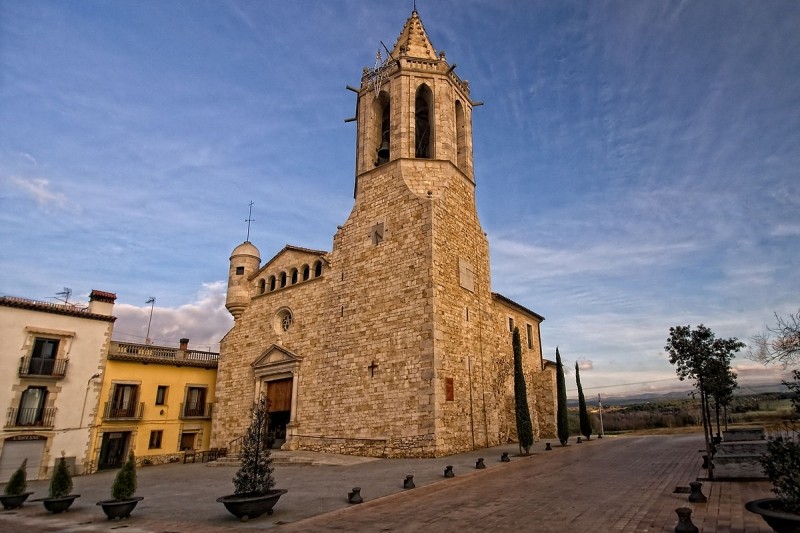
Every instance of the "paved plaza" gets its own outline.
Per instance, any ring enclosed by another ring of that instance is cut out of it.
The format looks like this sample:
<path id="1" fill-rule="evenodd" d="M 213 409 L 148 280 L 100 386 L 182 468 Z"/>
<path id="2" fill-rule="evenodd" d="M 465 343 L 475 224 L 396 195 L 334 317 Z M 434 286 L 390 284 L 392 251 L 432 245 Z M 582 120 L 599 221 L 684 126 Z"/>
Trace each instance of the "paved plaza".
<path id="1" fill-rule="evenodd" d="M 687 494 L 673 492 L 706 474 L 701 468 L 702 435 L 682 435 L 608 437 L 563 447 L 552 441 L 553 451 L 545 451 L 545 442 L 536 443 L 530 457 L 517 457 L 517 446 L 510 445 L 434 459 L 367 459 L 302 452 L 287 455 L 306 464 L 278 464 L 275 468 L 276 486 L 290 491 L 279 500 L 274 514 L 241 523 L 214 500 L 233 491 L 232 478 L 236 469 L 202 464 L 176 464 L 139 468 L 137 495 L 145 497 L 127 521 L 107 521 L 95 502 L 109 497 L 115 471 L 74 478 L 74 493 L 82 494 L 67 514 L 50 515 L 35 501 L 18 510 L 0 511 L 0 532 L 75 532 L 124 531 L 128 533 L 206 533 L 276 528 L 280 531 L 446 531 L 672 532 L 677 522 L 676 507 L 691 507 L 693 521 L 703 532 L 770 532 L 760 517 L 744 510 L 744 502 L 772 495 L 767 481 L 728 482 L 702 482 L 709 503 L 689 504 Z M 32 498 L 46 496 L 48 480 L 29 482 Z M 347 504 L 347 492 L 359 486 L 365 503 L 355 505 Z M 416 488 L 404 491 L 402 482 L 408 474 L 413 475 Z M 442 473 L 447 465 L 453 465 L 456 477 L 446 480 Z M 475 470 L 476 458 L 483 457 L 488 469 Z M 511 463 L 501 463 L 501 452 L 509 452 Z M 275 454 L 285 461 L 286 452 Z"/>

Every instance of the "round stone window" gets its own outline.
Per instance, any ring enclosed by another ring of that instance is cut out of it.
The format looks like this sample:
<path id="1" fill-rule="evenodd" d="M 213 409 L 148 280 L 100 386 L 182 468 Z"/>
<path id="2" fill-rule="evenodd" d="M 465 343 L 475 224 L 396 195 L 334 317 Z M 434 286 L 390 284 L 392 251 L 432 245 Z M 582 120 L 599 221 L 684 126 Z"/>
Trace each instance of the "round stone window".
<path id="1" fill-rule="evenodd" d="M 283 308 L 278 311 L 275 316 L 273 322 L 273 326 L 277 334 L 281 334 L 286 332 L 292 327 L 293 323 L 293 316 L 291 312 L 288 308 Z"/>

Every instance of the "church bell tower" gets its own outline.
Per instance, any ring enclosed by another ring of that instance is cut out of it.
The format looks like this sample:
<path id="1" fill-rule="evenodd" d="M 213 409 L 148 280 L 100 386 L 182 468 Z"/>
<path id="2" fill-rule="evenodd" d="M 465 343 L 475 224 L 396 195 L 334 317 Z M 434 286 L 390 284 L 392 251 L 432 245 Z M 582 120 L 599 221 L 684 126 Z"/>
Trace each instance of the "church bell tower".
<path id="1" fill-rule="evenodd" d="M 434 48 L 415 9 L 405 23 L 396 43 L 384 60 L 379 53 L 375 66 L 363 71 L 358 93 L 354 205 L 349 217 L 335 234 L 331 256 L 331 288 L 336 319 L 330 337 L 336 344 L 335 359 L 344 376 L 364 375 L 364 383 L 347 385 L 349 392 L 361 401 L 364 416 L 360 424 L 366 433 L 390 436 L 391 446 L 414 448 L 419 455 L 441 455 L 487 442 L 487 426 L 483 380 L 483 340 L 488 334 L 491 300 L 488 243 L 477 217 L 472 151 L 472 103 L 468 83 L 459 77 L 445 55 Z"/>
<path id="2" fill-rule="evenodd" d="M 471 118 L 473 104 L 470 99 L 468 83 L 460 79 L 455 72 L 456 65 L 448 63 L 443 51 L 437 54 L 426 33 L 416 9 L 407 21 L 392 51 L 383 59 L 379 50 L 375 66 L 364 69 L 359 92 L 357 113 L 358 133 L 356 177 L 369 172 L 387 163 L 401 159 L 415 159 L 449 161 L 470 180 L 474 182 L 473 172 Z"/>

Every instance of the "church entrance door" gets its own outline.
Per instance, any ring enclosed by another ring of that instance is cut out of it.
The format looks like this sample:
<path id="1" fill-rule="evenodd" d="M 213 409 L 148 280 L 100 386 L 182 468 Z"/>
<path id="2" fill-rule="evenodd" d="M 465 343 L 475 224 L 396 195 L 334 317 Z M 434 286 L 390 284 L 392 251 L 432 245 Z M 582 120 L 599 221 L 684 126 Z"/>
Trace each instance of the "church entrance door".
<path id="1" fill-rule="evenodd" d="M 286 437 L 286 427 L 290 421 L 292 392 L 292 378 L 266 381 L 267 395 L 270 403 L 269 412 L 270 417 L 269 424 L 269 429 L 274 437 L 274 441 L 273 448 L 279 448 L 285 443 Z"/>

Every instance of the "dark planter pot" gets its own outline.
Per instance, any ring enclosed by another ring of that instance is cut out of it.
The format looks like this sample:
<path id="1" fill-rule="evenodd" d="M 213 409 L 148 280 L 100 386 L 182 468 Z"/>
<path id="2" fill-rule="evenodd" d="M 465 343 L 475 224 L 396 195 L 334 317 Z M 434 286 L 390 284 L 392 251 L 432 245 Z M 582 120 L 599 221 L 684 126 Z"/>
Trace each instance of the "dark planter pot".
<path id="1" fill-rule="evenodd" d="M 7 510 L 17 508 L 22 506 L 27 499 L 34 492 L 24 492 L 24 493 L 12 495 L 0 495 L 0 503 L 2 504 L 3 508 Z"/>
<path id="2" fill-rule="evenodd" d="M 96 504 L 102 507 L 103 512 L 105 513 L 109 520 L 116 519 L 124 519 L 129 517 L 131 513 L 138 503 L 144 499 L 143 497 L 133 497 L 125 500 L 107 500 L 101 501 Z"/>
<path id="3" fill-rule="evenodd" d="M 59 498 L 44 498 L 40 500 L 44 505 L 47 511 L 56 514 L 66 511 L 72 504 L 76 498 L 80 497 L 80 495 L 69 495 Z"/>
<path id="4" fill-rule="evenodd" d="M 776 498 L 768 498 L 748 502 L 744 505 L 748 511 L 761 515 L 765 522 L 777 533 L 800 533 L 800 514 L 796 514 L 783 511 L 780 501 Z"/>
<path id="5" fill-rule="evenodd" d="M 244 522 L 251 518 L 256 518 L 266 513 L 270 516 L 273 512 L 273 508 L 281 496 L 289 491 L 285 489 L 274 489 L 265 494 L 245 495 L 230 495 L 217 498 L 217 502 L 223 503 L 227 510 L 232 514 Z"/>

